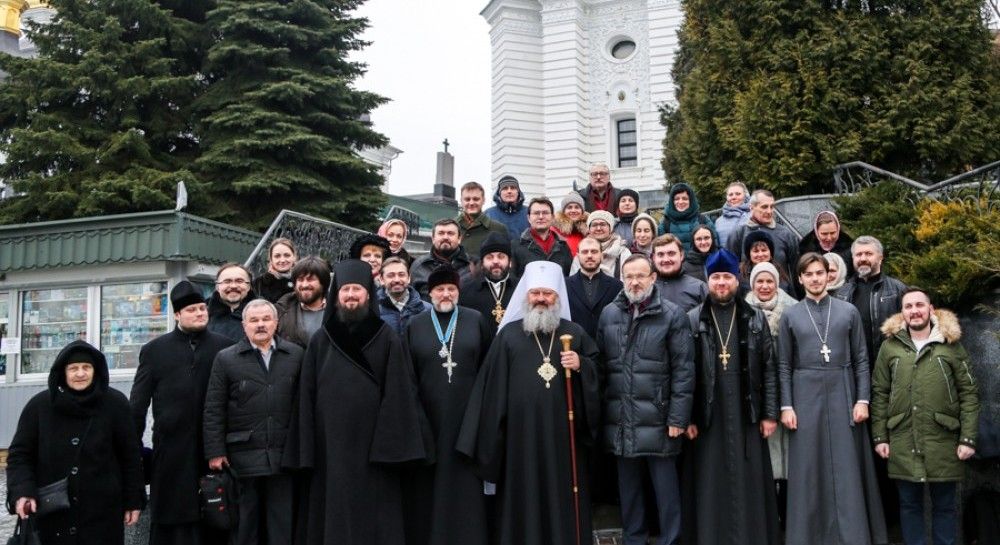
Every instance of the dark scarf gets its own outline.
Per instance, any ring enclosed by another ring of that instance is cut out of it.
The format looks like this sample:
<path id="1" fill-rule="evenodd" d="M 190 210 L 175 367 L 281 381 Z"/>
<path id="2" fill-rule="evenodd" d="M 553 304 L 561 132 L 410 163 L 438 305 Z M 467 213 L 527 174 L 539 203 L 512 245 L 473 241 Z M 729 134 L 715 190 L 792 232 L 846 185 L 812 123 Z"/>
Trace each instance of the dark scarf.
<path id="1" fill-rule="evenodd" d="M 601 210 L 613 212 L 612 202 L 613 186 L 609 183 L 606 189 L 603 197 L 600 197 L 595 189 L 591 186 L 589 194 L 594 210 Z"/>

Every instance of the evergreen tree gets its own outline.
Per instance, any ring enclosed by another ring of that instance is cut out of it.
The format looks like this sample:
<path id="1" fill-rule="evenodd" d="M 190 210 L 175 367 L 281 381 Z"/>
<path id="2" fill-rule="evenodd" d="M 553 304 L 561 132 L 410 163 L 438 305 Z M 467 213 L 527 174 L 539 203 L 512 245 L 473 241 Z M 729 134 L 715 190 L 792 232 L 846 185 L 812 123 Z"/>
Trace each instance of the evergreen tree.
<path id="1" fill-rule="evenodd" d="M 662 121 L 667 128 L 663 164 L 669 181 L 687 181 L 717 197 L 732 180 L 744 180 L 752 186 L 777 190 L 780 196 L 829 191 L 833 165 L 858 159 L 913 177 L 936 180 L 1000 158 L 1000 136 L 996 129 L 1000 116 L 1000 63 L 981 15 L 981 0 L 760 0 L 753 2 L 725 2 L 718 0 L 684 0 L 686 19 L 680 37 L 681 48 L 673 72 L 677 87 L 677 106 L 663 108 Z"/>
<path id="2" fill-rule="evenodd" d="M 0 222 L 21 222 L 173 208 L 176 181 L 186 181 L 196 213 L 203 186 L 187 168 L 198 149 L 190 117 L 190 103 L 201 85 L 195 71 L 201 63 L 203 32 L 200 24 L 210 3 L 203 0 L 49 0 L 57 15 L 50 24 L 28 29 L 40 55 L 33 59 L 0 56 L 0 68 L 7 74 L 0 86 L 0 152 L 6 157 L 0 168 L 0 177 L 22 195 L 0 205 Z"/>
<path id="3" fill-rule="evenodd" d="M 385 145 L 387 139 L 372 130 L 364 116 L 385 100 L 375 94 L 356 90 L 352 84 L 364 71 L 365 65 L 348 60 L 347 55 L 367 45 L 357 37 L 368 26 L 365 19 L 350 16 L 360 0 L 220 0 L 207 17 L 217 39 L 209 51 L 206 73 L 211 85 L 197 105 L 204 114 L 202 129 L 204 152 L 196 164 L 201 174 L 212 182 L 223 217 L 257 229 L 268 225 L 283 207 L 370 229 L 385 199 L 380 190 L 382 180 L 376 168 L 361 159 L 355 150 Z"/>

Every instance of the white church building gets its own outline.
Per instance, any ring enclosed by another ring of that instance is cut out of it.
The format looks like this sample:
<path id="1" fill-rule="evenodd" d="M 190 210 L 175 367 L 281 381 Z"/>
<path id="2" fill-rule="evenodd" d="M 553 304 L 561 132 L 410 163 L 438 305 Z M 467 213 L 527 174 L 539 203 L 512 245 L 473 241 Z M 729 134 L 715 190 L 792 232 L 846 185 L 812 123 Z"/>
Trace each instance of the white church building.
<path id="1" fill-rule="evenodd" d="M 665 130 L 659 120 L 659 107 L 674 100 L 674 85 L 670 74 L 678 44 L 677 33 L 684 19 L 680 0 L 491 0 L 481 13 L 490 26 L 492 57 L 492 180 L 512 174 L 528 196 L 547 195 L 558 200 L 576 184 L 581 188 L 588 182 L 588 167 L 595 162 L 606 162 L 611 169 L 613 186 L 644 192 L 662 190 L 666 180 L 660 164 Z"/>

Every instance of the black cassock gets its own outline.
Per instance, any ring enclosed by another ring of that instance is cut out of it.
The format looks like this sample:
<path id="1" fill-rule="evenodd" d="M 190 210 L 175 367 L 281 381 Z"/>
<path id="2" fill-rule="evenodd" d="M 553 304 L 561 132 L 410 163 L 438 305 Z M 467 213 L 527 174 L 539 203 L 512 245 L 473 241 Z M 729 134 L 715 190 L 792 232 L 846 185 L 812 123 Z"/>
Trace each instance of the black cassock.
<path id="1" fill-rule="evenodd" d="M 567 333 L 573 335 L 572 350 L 580 354 L 581 371 L 572 373 L 578 469 L 581 543 L 589 543 L 591 534 L 590 499 L 587 480 L 588 454 L 594 443 L 599 425 L 598 373 L 595 365 L 598 355 L 597 346 L 578 324 L 561 319 L 551 353 L 552 365 L 558 370 L 548 389 L 538 370 L 551 338 L 549 334 L 539 334 L 542 352 L 533 337 L 522 330 L 522 320 L 507 325 L 499 332 L 488 353 L 473 390 L 456 448 L 475 461 L 477 473 L 485 480 L 497 483 L 499 514 L 498 542 L 502 545 L 574 545 L 576 537 L 564 371 L 560 363 L 561 344 L 558 337 Z"/>
<path id="2" fill-rule="evenodd" d="M 403 477 L 404 513 L 407 545 L 484 545 L 488 542 L 487 511 L 482 482 L 474 473 L 470 462 L 454 449 L 469 398 L 479 370 L 492 339 L 491 329 L 478 311 L 459 306 L 452 356 L 454 365 L 449 383 L 447 368 L 442 365 L 447 360 L 438 354 L 442 347 L 431 319 L 431 311 L 422 313 L 411 320 L 404 334 L 404 344 L 408 349 L 417 377 L 419 396 L 436 443 L 436 464 L 405 471 Z M 437 313 L 442 333 L 446 333 L 451 314 Z"/>
<path id="3" fill-rule="evenodd" d="M 428 458 L 421 432 L 421 410 L 416 395 L 412 367 L 397 335 L 376 316 L 370 315 L 362 322 L 349 327 L 328 312 L 328 321 L 312 338 L 306 351 L 301 370 L 298 412 L 292 423 L 284 454 L 283 466 L 311 471 L 303 480 L 309 485 L 299 515 L 296 542 L 312 545 L 402 545 L 404 538 L 398 464 L 419 461 Z"/>

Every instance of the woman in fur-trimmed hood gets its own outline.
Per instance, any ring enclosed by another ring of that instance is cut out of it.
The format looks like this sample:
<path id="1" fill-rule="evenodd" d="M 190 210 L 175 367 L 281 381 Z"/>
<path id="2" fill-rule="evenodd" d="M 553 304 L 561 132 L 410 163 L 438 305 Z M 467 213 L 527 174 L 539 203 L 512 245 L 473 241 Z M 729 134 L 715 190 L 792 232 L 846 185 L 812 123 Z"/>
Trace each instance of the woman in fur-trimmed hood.
<path id="1" fill-rule="evenodd" d="M 904 294 L 904 312 L 893 315 L 883 323 L 881 331 L 886 336 L 874 365 L 871 406 L 873 444 L 888 443 L 888 472 L 890 478 L 918 482 L 942 482 L 963 480 L 964 468 L 955 451 L 961 444 L 975 449 L 979 406 L 977 387 L 970 371 L 968 354 L 960 342 L 962 333 L 957 316 L 950 311 L 932 308 L 931 304 L 907 306 L 907 296 L 915 291 Z M 910 333 L 930 328 L 929 336 L 924 341 L 914 341 Z"/>
<path id="2" fill-rule="evenodd" d="M 576 256 L 579 242 L 588 235 L 587 220 L 589 215 L 584 208 L 584 199 L 575 191 L 570 193 L 562 199 L 560 211 L 556 213 L 552 228 L 566 241 L 572 256 Z"/>

